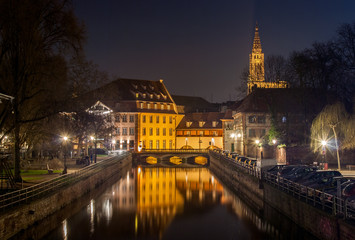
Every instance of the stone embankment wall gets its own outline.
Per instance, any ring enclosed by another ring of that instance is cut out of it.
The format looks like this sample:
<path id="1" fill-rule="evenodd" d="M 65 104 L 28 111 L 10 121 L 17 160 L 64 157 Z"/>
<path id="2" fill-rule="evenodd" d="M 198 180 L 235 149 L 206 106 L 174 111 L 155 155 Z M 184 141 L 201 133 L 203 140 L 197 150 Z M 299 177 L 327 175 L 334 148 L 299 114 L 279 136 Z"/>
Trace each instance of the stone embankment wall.
<path id="1" fill-rule="evenodd" d="M 241 168 L 230 162 L 225 160 L 223 156 L 210 154 L 210 170 L 231 190 L 235 192 L 247 203 L 251 205 L 254 209 L 258 210 L 262 210 L 264 205 L 263 200 L 263 189 L 261 189 L 261 185 L 260 181 L 257 177 L 250 175 L 246 169 Z"/>
<path id="2" fill-rule="evenodd" d="M 311 205 L 299 200 L 288 194 L 268 184 L 264 184 L 264 197 L 265 203 L 276 209 L 283 214 L 288 217 L 300 226 L 310 232 L 318 238 L 329 240 L 333 239 L 346 240 L 354 239 L 355 226 L 338 217 L 329 214 Z"/>
<path id="3" fill-rule="evenodd" d="M 61 190 L 49 196 L 9 210 L 0 214 L 0 239 L 7 239 L 11 237 L 22 230 L 26 229 L 36 223 L 49 216 L 92 190 L 99 187 L 110 178 L 121 172 L 121 170 L 132 164 L 132 156 L 130 155 L 124 159 L 120 160 L 108 167 L 104 168 L 93 175 Z"/>
<path id="4" fill-rule="evenodd" d="M 320 239 L 349 240 L 354 239 L 355 225 L 348 222 L 338 217 L 327 213 L 311 205 L 301 201 L 286 193 L 266 183 L 261 183 L 258 178 L 249 174 L 246 169 L 240 168 L 228 160 L 218 154 L 210 154 L 210 170 L 231 190 L 235 192 L 244 200 L 256 210 L 264 213 L 264 218 L 268 220 L 273 209 L 290 219 L 298 225 Z"/>

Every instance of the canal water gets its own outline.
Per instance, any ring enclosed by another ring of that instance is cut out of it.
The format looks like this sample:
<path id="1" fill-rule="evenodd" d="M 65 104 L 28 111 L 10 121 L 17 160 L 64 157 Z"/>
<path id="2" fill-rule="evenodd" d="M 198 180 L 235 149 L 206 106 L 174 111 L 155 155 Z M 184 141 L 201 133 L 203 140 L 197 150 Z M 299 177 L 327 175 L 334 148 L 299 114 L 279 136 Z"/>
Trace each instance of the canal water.
<path id="1" fill-rule="evenodd" d="M 277 212 L 270 214 L 271 209 L 267 210 L 270 220 L 263 216 L 263 212 L 257 212 L 244 201 L 230 191 L 206 168 L 139 168 L 128 170 L 122 178 L 114 183 L 109 185 L 97 195 L 86 197 L 79 202 L 83 204 L 77 203 L 64 213 L 59 213 L 41 227 L 41 222 L 32 233 L 30 238 L 28 234 L 25 239 L 61 239 L 65 240 L 94 239 L 177 239 L 181 240 L 192 239 L 251 239 L 316 239 Z M 35 234 L 44 229 L 53 229 L 43 237 Z"/>

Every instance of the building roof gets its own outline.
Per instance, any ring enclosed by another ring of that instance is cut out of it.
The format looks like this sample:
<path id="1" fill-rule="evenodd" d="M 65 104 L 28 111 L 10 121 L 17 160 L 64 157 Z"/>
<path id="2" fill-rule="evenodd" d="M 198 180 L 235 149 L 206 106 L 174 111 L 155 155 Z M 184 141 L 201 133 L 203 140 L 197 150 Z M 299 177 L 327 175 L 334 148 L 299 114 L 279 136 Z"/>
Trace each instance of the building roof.
<path id="1" fill-rule="evenodd" d="M 190 96 L 172 95 L 172 97 L 177 105 L 183 106 L 182 108 L 184 113 L 201 112 L 213 112 L 218 111 L 219 106 L 216 104 L 211 103 L 201 97 Z"/>
<path id="2" fill-rule="evenodd" d="M 290 113 L 303 113 L 301 114 L 310 113 L 318 113 L 329 100 L 325 95 L 318 91 L 310 89 L 292 88 L 275 89 L 271 88 L 267 89 L 260 89 L 258 88 L 250 94 L 244 99 L 240 105 L 236 110 L 236 112 L 261 112 Z"/>
<path id="3" fill-rule="evenodd" d="M 114 111 L 119 112 L 155 112 L 174 113 L 176 109 L 172 106 L 169 110 L 161 110 L 161 108 L 155 109 L 152 107 L 149 109 L 142 109 L 138 108 L 138 102 L 164 103 L 169 104 L 174 104 L 174 102 L 164 84 L 163 85 L 163 80 L 155 81 L 147 80 L 125 79 L 118 79 L 111 82 L 80 97 L 77 101 L 82 101 L 89 106 L 93 105 L 96 101 L 100 101 L 109 107 Z"/>
<path id="4" fill-rule="evenodd" d="M 177 129 L 220 129 L 222 128 L 222 124 L 221 119 L 224 117 L 225 113 L 215 112 L 207 112 L 203 113 L 199 112 L 200 113 L 189 113 L 185 114 L 184 118 L 182 119 L 177 127 Z M 199 122 L 204 122 L 204 126 L 200 127 Z M 217 126 L 213 127 L 213 121 L 217 122 Z M 191 122 L 191 126 L 187 127 L 187 122 Z"/>

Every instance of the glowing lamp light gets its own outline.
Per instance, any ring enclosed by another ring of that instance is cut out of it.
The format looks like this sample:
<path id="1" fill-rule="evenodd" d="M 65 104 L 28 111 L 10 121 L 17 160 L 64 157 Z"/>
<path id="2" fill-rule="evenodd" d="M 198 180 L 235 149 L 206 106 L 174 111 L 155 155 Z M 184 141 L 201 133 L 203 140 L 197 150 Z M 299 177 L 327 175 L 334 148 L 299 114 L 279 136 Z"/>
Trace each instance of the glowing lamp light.
<path id="1" fill-rule="evenodd" d="M 322 146 L 326 146 L 327 145 L 327 141 L 323 140 L 322 139 L 321 144 Z"/>
<path id="2" fill-rule="evenodd" d="M 231 134 L 230 137 L 233 138 L 235 137 L 235 134 Z"/>
<path id="3" fill-rule="evenodd" d="M 277 140 L 275 139 L 273 139 L 272 142 L 274 144 L 276 144 Z"/>
<path id="4" fill-rule="evenodd" d="M 239 134 L 238 132 L 237 137 L 240 138 L 241 136 L 240 132 Z"/>
<path id="5" fill-rule="evenodd" d="M 116 140 L 112 140 L 112 144 L 116 144 Z"/>
<path id="6" fill-rule="evenodd" d="M 256 141 L 255 139 L 255 143 L 258 144 L 261 142 L 257 139 Z"/>
<path id="7" fill-rule="evenodd" d="M 67 135 L 66 137 L 65 135 L 63 138 L 64 141 L 67 141 L 68 139 Z"/>
<path id="8" fill-rule="evenodd" d="M 92 140 L 94 140 L 94 137 L 92 136 L 89 138 Z"/>

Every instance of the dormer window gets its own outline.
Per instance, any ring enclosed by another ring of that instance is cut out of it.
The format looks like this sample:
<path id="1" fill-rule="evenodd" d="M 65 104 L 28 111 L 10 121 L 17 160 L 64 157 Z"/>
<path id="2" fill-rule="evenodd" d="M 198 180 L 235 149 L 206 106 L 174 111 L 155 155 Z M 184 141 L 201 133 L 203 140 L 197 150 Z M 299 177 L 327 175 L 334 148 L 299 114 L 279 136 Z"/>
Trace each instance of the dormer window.
<path id="1" fill-rule="evenodd" d="M 150 109 L 150 103 L 147 104 L 147 109 Z"/>
<path id="2" fill-rule="evenodd" d="M 203 127 L 205 123 L 204 121 L 199 121 L 199 127 Z"/>
<path id="3" fill-rule="evenodd" d="M 157 99 L 160 99 L 161 96 L 159 95 L 157 95 Z"/>
<path id="4" fill-rule="evenodd" d="M 134 84 L 131 85 L 136 89 L 138 88 L 138 85 Z"/>
<path id="5" fill-rule="evenodd" d="M 153 94 L 150 94 L 150 98 L 153 99 Z"/>
<path id="6" fill-rule="evenodd" d="M 142 85 L 142 87 L 145 91 L 147 87 L 144 85 Z"/>
<path id="7" fill-rule="evenodd" d="M 216 127 L 218 123 L 217 121 L 213 121 L 212 124 L 213 127 Z"/>
<path id="8" fill-rule="evenodd" d="M 146 94 L 144 92 L 143 94 L 143 98 L 146 98 Z"/>
<path id="9" fill-rule="evenodd" d="M 154 104 L 154 109 L 157 110 L 158 108 L 157 104 L 155 102 Z"/>
<path id="10" fill-rule="evenodd" d="M 190 127 L 192 124 L 192 122 L 191 121 L 187 121 L 186 123 L 186 127 Z"/>
<path id="11" fill-rule="evenodd" d="M 143 109 L 144 105 L 144 103 L 142 101 L 140 104 L 140 108 Z"/>
<path id="12" fill-rule="evenodd" d="M 150 85 L 148 86 L 152 89 L 150 90 L 154 90 L 154 86 Z"/>
<path id="13" fill-rule="evenodd" d="M 170 104 L 168 104 L 167 107 L 168 110 L 170 110 Z"/>
<path id="14" fill-rule="evenodd" d="M 139 93 L 137 93 L 135 95 L 137 99 L 139 97 Z"/>
<path id="15" fill-rule="evenodd" d="M 161 104 L 161 110 L 164 110 L 164 104 Z"/>

